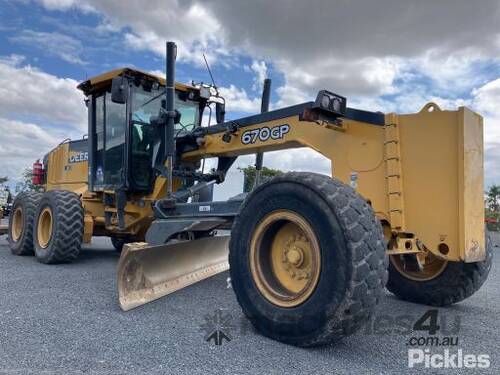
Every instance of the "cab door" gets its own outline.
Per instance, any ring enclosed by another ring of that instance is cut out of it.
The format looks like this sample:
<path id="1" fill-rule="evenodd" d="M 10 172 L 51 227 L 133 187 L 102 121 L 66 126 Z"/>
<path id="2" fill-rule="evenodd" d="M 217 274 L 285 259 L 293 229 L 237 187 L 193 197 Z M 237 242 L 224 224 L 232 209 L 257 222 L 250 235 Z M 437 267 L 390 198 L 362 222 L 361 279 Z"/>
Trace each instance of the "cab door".
<path id="1" fill-rule="evenodd" d="M 91 190 L 95 191 L 125 189 L 127 185 L 126 177 L 127 173 L 125 160 L 126 150 L 127 108 L 126 104 L 120 104 L 112 102 L 110 92 L 105 92 L 92 97 L 93 118 L 91 131 L 88 133 L 93 135 L 91 157 L 89 161 L 89 175 Z"/>

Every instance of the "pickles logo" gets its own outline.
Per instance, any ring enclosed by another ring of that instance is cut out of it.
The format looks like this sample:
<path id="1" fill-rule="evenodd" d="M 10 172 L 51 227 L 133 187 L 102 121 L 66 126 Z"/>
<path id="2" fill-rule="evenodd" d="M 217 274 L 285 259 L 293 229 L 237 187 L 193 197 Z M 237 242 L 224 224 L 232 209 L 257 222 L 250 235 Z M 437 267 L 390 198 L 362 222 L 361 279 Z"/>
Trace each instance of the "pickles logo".
<path id="1" fill-rule="evenodd" d="M 88 160 L 88 152 L 81 152 L 70 156 L 69 161 L 69 163 L 74 163 L 83 162 Z"/>
<path id="2" fill-rule="evenodd" d="M 287 124 L 282 124 L 270 128 L 265 126 L 260 128 L 245 131 L 241 137 L 241 142 L 245 145 L 250 144 L 254 144 L 258 140 L 261 142 L 265 142 L 269 140 L 275 140 L 282 139 L 290 130 L 290 126 Z"/>
<path id="3" fill-rule="evenodd" d="M 406 344 L 413 348 L 408 349 L 408 368 L 447 368 L 489 368 L 491 364 L 490 355 L 482 353 L 469 353 L 459 347 L 459 336 L 450 336 L 445 332 L 449 332 L 447 328 L 446 320 L 444 316 L 438 316 L 440 312 L 436 309 L 430 309 L 423 314 L 415 323 L 412 328 L 414 332 L 424 331 L 428 334 L 410 337 Z M 445 349 L 437 353 L 433 350 L 439 348 L 439 349 Z M 458 323 L 456 334 L 459 330 L 460 326 Z"/>
<path id="4" fill-rule="evenodd" d="M 464 353 L 462 349 L 459 349 L 455 352 L 448 349 L 445 349 L 443 353 L 431 353 L 430 349 L 409 349 L 408 354 L 408 367 L 411 368 L 421 367 L 428 368 L 490 368 L 490 356 L 487 354 L 476 354 Z"/>

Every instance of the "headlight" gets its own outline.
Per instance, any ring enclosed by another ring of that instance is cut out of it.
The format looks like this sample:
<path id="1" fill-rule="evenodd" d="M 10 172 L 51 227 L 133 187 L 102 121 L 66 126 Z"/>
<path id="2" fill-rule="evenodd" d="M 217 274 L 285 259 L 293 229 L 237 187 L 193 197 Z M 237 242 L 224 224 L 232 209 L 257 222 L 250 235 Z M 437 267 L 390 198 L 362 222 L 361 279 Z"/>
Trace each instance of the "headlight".
<path id="1" fill-rule="evenodd" d="M 346 108 L 346 98 L 326 90 L 321 90 L 318 94 L 315 103 L 314 107 L 342 116 L 345 114 Z"/>

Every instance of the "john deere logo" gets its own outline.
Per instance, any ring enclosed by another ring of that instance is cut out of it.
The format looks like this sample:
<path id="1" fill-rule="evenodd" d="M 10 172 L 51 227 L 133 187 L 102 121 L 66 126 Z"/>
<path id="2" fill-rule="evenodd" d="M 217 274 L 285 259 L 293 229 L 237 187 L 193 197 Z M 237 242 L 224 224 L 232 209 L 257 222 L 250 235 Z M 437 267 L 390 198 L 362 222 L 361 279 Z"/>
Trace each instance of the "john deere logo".
<path id="1" fill-rule="evenodd" d="M 81 152 L 70 156 L 69 161 L 69 163 L 74 163 L 83 162 L 88 160 L 88 152 Z"/>

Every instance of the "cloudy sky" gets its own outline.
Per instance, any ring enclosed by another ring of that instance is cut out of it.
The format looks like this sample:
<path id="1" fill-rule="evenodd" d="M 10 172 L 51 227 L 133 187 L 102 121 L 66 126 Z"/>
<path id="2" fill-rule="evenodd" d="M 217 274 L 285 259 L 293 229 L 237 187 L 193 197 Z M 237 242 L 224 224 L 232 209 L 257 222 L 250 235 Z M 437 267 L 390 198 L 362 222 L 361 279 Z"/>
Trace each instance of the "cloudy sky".
<path id="1" fill-rule="evenodd" d="M 203 0 L 141 0 L 0 0 L 0 175 L 7 175 L 14 181 L 19 178 L 20 171 L 67 136 L 77 138 L 86 132 L 86 113 L 82 95 L 75 89 L 78 83 L 86 78 L 120 66 L 131 66 L 162 73 L 165 40 L 175 40 L 179 47 L 177 78 L 182 82 L 210 80 L 205 68 L 202 53 L 207 56 L 218 84 L 228 103 L 229 116 L 233 118 L 258 112 L 262 79 L 268 77 L 273 79 L 272 106 L 279 107 L 313 99 L 317 90 L 326 88 L 348 97 L 350 106 L 377 111 L 414 112 L 431 100 L 446 108 L 467 105 L 485 116 L 486 166 L 486 184 L 500 183 L 500 25 L 500 2 L 496 0 L 377 0 L 314 0 L 304 1 L 282 0 Z M 330 164 L 316 153 L 295 150 L 267 156 L 265 162 L 267 166 L 293 170 L 311 170 L 328 173 Z M 240 165 L 251 164 L 253 160 L 247 157 L 239 161 Z M 232 178 L 238 179 L 238 171 L 232 171 Z"/>

